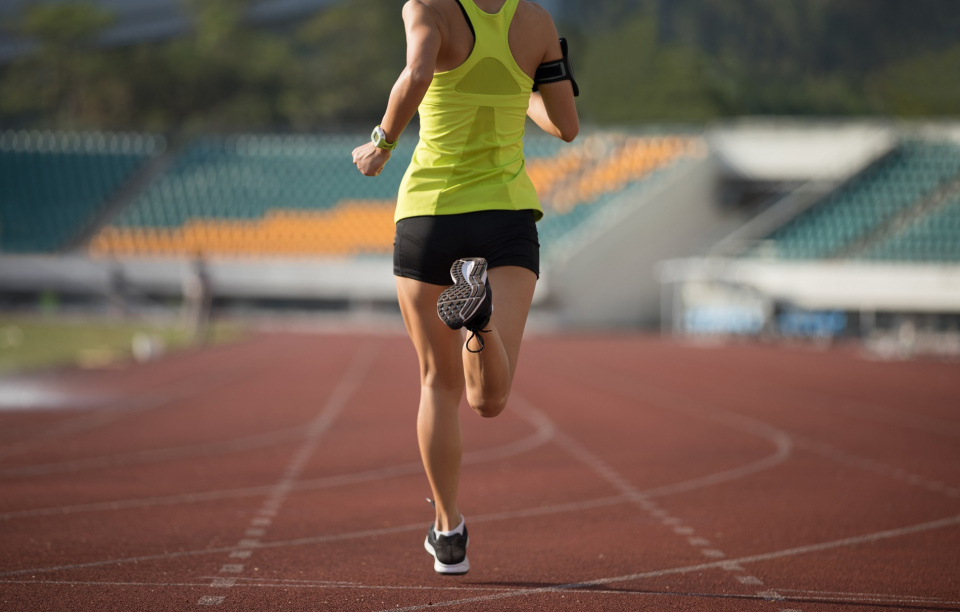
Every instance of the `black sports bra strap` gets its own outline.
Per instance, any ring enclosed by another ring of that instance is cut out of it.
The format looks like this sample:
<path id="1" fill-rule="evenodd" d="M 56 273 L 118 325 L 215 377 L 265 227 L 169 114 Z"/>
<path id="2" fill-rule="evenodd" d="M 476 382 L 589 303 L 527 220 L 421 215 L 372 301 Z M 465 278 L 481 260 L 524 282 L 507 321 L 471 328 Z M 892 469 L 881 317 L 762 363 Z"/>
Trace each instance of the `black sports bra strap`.
<path id="1" fill-rule="evenodd" d="M 475 40 L 476 40 L 476 34 L 471 20 L 465 8 L 460 0 L 456 0 L 457 3 L 465 19 Z"/>

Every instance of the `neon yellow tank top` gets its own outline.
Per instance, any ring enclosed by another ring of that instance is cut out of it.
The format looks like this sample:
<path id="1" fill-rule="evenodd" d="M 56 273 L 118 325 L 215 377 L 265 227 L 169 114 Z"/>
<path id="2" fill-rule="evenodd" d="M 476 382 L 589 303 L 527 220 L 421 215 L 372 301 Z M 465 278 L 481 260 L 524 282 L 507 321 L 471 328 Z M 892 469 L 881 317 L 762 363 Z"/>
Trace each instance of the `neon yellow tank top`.
<path id="1" fill-rule="evenodd" d="M 526 113 L 533 82 L 518 66 L 509 47 L 508 34 L 519 0 L 507 0 L 497 14 L 490 14 L 479 9 L 472 0 L 460 0 L 476 34 L 474 48 L 466 61 L 452 70 L 436 74 L 419 108 L 420 122 L 420 139 L 400 186 L 394 221 L 413 216 L 456 214 L 485 210 L 534 210 L 538 221 L 543 215 L 535 189 L 526 172 L 522 144 Z"/>

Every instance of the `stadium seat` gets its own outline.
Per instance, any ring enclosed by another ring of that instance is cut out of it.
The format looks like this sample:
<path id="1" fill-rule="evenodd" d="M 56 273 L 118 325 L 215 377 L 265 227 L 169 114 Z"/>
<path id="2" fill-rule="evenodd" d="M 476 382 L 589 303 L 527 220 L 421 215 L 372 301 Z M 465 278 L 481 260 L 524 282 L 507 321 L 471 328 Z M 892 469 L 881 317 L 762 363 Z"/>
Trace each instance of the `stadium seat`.
<path id="1" fill-rule="evenodd" d="M 4 132 L 0 138 L 0 251 L 8 253 L 46 253 L 57 252 L 70 245 L 80 233 L 87 229 L 118 189 L 151 158 L 159 154 L 163 146 L 163 140 L 154 136 L 134 134 L 21 132 Z"/>
<path id="2" fill-rule="evenodd" d="M 348 154 L 357 141 L 354 137 L 237 136 L 229 138 L 201 138 L 190 144 L 169 171 L 156 178 L 135 200 L 91 241 L 90 252 L 96 255 L 191 255 L 197 253 L 236 256 L 289 256 L 387 254 L 392 250 L 394 197 L 414 144 L 399 149 L 377 181 L 357 173 Z M 694 138 L 597 135 L 571 146 L 549 137 L 530 137 L 524 142 L 528 169 L 550 221 L 541 224 L 541 235 L 551 239 L 571 231 L 615 193 L 651 175 L 654 171 L 702 148 Z"/>
<path id="3" fill-rule="evenodd" d="M 960 173 L 960 146 L 952 143 L 908 141 L 901 144 L 892 152 L 835 192 L 774 232 L 764 240 L 766 247 L 753 249 L 746 256 L 771 257 L 770 244 L 775 245 L 771 252 L 776 258 L 788 260 L 823 259 L 841 252 L 908 210 L 922 202 L 937 190 L 951 181 L 957 180 Z"/>

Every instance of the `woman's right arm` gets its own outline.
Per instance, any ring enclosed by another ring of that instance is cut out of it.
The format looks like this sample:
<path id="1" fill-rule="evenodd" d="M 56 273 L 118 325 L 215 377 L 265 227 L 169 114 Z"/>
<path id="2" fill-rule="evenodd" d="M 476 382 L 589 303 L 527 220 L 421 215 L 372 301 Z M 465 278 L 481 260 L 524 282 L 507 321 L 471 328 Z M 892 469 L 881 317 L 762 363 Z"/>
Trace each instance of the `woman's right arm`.
<path id="1" fill-rule="evenodd" d="M 567 142 L 572 142 L 579 132 L 579 120 L 571 81 L 560 81 L 552 83 L 538 85 L 538 91 L 532 93 L 529 101 L 527 115 L 544 131 Z M 557 30 L 551 18 L 547 14 L 542 30 L 545 51 L 541 63 L 559 60 L 563 57 Z"/>
<path id="2" fill-rule="evenodd" d="M 417 0 L 407 0 L 403 9 L 407 45 L 406 66 L 392 88 L 385 113 L 380 124 L 385 133 L 387 142 L 396 142 L 415 114 L 431 83 L 441 42 L 441 33 L 432 9 Z M 353 150 L 353 161 L 363 175 L 377 176 L 391 156 L 390 150 L 380 149 L 369 141 Z"/>

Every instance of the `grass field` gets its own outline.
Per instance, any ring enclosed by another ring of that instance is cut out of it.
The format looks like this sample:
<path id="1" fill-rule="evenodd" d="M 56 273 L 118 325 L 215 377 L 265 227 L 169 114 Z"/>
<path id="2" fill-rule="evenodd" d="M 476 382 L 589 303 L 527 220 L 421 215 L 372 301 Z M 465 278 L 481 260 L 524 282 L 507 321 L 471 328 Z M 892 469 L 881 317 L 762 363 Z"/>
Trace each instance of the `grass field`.
<path id="1" fill-rule="evenodd" d="M 0 375 L 39 369 L 64 366 L 105 367 L 133 359 L 143 359 L 191 345 L 191 338 L 188 330 L 177 324 L 157 324 L 134 320 L 115 320 L 100 318 L 65 318 L 53 316 L 36 316 L 28 317 L 0 316 Z M 243 333 L 242 327 L 232 323 L 216 323 L 209 329 L 208 342 L 217 343 L 238 339 Z"/>

